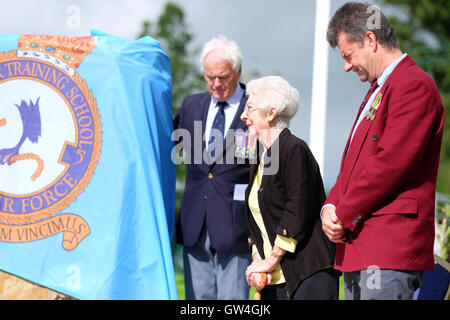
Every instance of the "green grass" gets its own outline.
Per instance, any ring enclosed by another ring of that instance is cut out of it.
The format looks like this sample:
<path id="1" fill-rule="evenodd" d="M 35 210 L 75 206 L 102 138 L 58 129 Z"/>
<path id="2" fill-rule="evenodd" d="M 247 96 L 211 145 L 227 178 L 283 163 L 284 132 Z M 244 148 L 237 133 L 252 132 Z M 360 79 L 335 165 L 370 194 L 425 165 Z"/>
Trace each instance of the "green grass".
<path id="1" fill-rule="evenodd" d="M 345 296 L 344 283 L 344 278 L 342 274 L 339 280 L 340 284 L 339 282 L 339 300 L 345 300 Z"/>
<path id="2" fill-rule="evenodd" d="M 178 299 L 181 300 L 185 300 L 184 276 L 183 271 L 178 269 L 179 268 L 175 268 L 175 276 L 178 294 Z M 341 276 L 339 280 L 340 280 L 339 291 L 339 300 L 345 300 L 343 276 Z M 254 295 L 255 293 L 255 289 L 251 287 L 249 294 L 249 300 L 253 300 Z"/>
<path id="3" fill-rule="evenodd" d="M 178 269 L 179 268 L 175 268 L 175 277 L 178 295 L 178 299 L 181 300 L 185 300 L 185 293 L 184 276 L 183 271 Z"/>

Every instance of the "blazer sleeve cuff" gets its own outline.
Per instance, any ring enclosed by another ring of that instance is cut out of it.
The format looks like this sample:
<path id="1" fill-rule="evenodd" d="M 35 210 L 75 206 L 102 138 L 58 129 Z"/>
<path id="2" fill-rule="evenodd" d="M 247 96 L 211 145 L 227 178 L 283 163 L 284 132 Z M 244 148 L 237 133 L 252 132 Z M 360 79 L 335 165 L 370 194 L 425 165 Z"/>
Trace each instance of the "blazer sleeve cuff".
<path id="1" fill-rule="evenodd" d="M 278 234 L 275 240 L 275 245 L 282 249 L 283 249 L 289 252 L 294 253 L 298 242 L 296 239 L 284 237 L 279 235 Z"/>
<path id="2" fill-rule="evenodd" d="M 281 226 L 278 226 L 276 229 L 277 236 L 278 235 L 280 235 L 284 237 L 291 237 L 292 239 L 292 235 L 290 234 L 288 229 Z"/>
<path id="3" fill-rule="evenodd" d="M 338 213 L 336 213 L 336 216 L 337 218 L 345 227 L 347 229 L 351 232 L 352 232 L 357 228 L 358 224 L 362 221 L 363 217 L 360 215 L 359 214 L 355 216 L 349 217 L 344 217 L 340 218 L 338 215 Z"/>

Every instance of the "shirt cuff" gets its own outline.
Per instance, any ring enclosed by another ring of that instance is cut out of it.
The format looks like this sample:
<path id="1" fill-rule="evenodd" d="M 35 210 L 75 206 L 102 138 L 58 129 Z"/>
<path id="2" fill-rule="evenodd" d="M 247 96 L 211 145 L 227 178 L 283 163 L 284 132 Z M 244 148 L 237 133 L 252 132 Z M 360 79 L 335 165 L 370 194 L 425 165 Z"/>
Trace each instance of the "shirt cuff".
<path id="1" fill-rule="evenodd" d="M 322 215 L 324 208 L 329 207 L 331 207 L 335 209 L 337 208 L 332 204 L 328 203 L 329 204 L 325 204 L 322 208 L 320 212 L 320 218 L 322 221 Z"/>
<path id="2" fill-rule="evenodd" d="M 294 253 L 298 242 L 297 240 L 293 238 L 289 238 L 281 236 L 282 235 L 277 235 L 276 239 L 275 240 L 275 245 L 282 249 L 283 249 L 289 252 Z"/>

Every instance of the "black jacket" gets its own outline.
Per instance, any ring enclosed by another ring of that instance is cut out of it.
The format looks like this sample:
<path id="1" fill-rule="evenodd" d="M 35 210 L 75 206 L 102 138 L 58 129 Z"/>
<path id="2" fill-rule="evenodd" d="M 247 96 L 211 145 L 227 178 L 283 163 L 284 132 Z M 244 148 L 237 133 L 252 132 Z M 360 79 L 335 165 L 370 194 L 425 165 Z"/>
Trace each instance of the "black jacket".
<path id="1" fill-rule="evenodd" d="M 325 199 L 325 194 L 319 167 L 314 157 L 305 142 L 291 134 L 290 130 L 284 129 L 276 141 L 268 150 L 266 155 L 264 173 L 258 195 L 260 209 L 272 248 L 277 234 L 286 237 L 295 238 L 298 242 L 295 253 L 287 252 L 281 261 L 281 266 L 286 282 L 288 294 L 294 293 L 301 281 L 320 270 L 324 266 L 334 263 L 335 245 L 329 241 L 323 232 L 320 217 L 320 211 Z M 259 165 L 250 165 L 250 182 L 246 192 L 246 212 L 250 233 L 249 244 L 255 244 L 260 255 L 264 258 L 263 247 L 263 242 L 260 231 L 248 207 L 248 198 L 253 181 Z M 272 169 L 277 167 L 278 159 L 278 169 L 275 174 L 267 175 Z M 277 142 L 279 151 L 276 150 Z M 280 157 L 275 157 L 278 152 Z"/>

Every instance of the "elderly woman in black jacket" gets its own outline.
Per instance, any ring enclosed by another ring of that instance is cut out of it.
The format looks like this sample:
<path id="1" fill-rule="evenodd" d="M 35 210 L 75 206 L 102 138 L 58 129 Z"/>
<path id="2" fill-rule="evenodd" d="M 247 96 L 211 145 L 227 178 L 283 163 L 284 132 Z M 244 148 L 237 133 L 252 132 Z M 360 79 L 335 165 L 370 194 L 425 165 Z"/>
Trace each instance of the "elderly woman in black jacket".
<path id="1" fill-rule="evenodd" d="M 250 134 L 256 136 L 263 151 L 258 164 L 250 167 L 250 182 L 246 192 L 247 213 L 253 261 L 246 271 L 248 284 L 260 290 L 263 286 L 258 280 L 262 272 L 266 274 L 267 282 L 261 292 L 262 299 L 274 300 L 283 299 L 338 299 L 338 281 L 339 273 L 333 269 L 335 248 L 334 244 L 329 241 L 322 231 L 320 216 L 321 207 L 325 199 L 325 193 L 319 168 L 306 143 L 292 134 L 287 128 L 290 120 L 298 110 L 299 95 L 297 90 L 281 77 L 271 76 L 251 81 L 247 86 L 248 101 L 241 118 L 247 124 Z"/>

